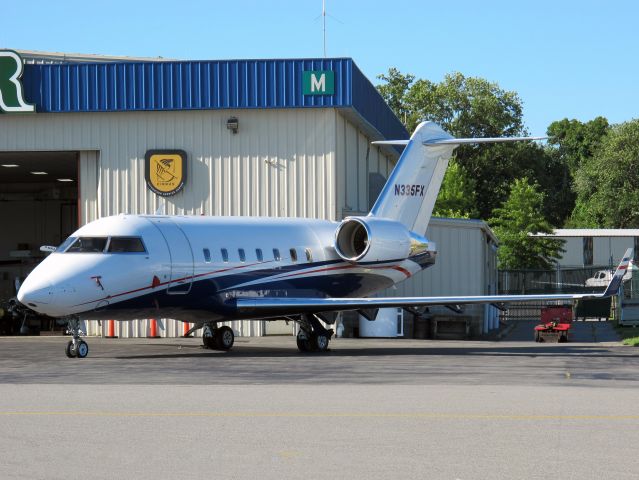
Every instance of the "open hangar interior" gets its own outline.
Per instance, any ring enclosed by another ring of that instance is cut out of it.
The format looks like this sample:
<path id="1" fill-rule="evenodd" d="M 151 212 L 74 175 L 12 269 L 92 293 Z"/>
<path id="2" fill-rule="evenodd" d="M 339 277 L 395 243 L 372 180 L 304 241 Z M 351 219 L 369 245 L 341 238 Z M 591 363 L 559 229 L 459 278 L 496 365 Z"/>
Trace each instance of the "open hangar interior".
<path id="1" fill-rule="evenodd" d="M 0 163 L 19 167 L 0 167 L 0 219 L 7 227 L 0 248 L 3 300 L 11 293 L 16 279 L 24 278 L 43 256 L 39 245 L 57 245 L 77 227 L 98 218 L 122 213 L 152 214 L 161 209 L 165 214 L 211 215 L 288 216 L 335 220 L 368 212 L 400 154 L 391 147 L 371 146 L 373 140 L 408 138 L 408 133 L 353 61 L 347 58 L 281 60 L 163 61 L 17 51 L 24 61 L 22 80 L 26 101 L 35 106 L 35 112 L 0 115 Z M 495 238 L 483 222 L 434 220 L 426 233 L 438 242 L 440 253 L 436 266 L 411 278 L 383 295 L 487 294 L 495 292 Z M 188 172 L 184 188 L 173 196 L 159 197 L 145 183 L 145 153 L 155 149 L 180 149 L 187 153 Z M 293 332 L 293 327 L 282 322 L 239 321 L 231 324 L 240 336 Z M 475 334 L 497 327 L 496 313 L 483 308 L 466 312 Z M 120 337 L 149 336 L 150 319 L 136 321 L 116 323 L 111 333 Z M 330 72 L 323 91 L 310 92 L 306 72 Z M 179 336 L 185 332 L 183 323 L 159 318 L 161 336 Z M 107 335 L 109 326 L 87 318 L 88 334 Z"/>
<path id="2" fill-rule="evenodd" d="M 0 279 L 0 298 L 6 299 L 15 295 L 16 279 L 22 279 L 45 255 L 37 247 L 41 245 L 58 245 L 78 227 L 78 152 L 43 152 L 0 152 L 0 217 L 3 225 L 0 245 L 2 272 Z"/>

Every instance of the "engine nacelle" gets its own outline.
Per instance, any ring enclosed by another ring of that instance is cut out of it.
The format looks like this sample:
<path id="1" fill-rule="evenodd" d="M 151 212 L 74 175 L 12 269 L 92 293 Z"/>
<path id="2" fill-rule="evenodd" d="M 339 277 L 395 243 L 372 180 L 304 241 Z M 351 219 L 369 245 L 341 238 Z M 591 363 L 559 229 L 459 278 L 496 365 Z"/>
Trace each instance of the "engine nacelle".
<path id="1" fill-rule="evenodd" d="M 412 233 L 402 224 L 393 220 L 371 217 L 346 217 L 336 230 L 335 239 L 335 249 L 338 255 L 343 259 L 350 262 L 364 262 L 387 261 L 406 258 L 412 255 L 428 249 L 428 244 L 427 240 Z"/>

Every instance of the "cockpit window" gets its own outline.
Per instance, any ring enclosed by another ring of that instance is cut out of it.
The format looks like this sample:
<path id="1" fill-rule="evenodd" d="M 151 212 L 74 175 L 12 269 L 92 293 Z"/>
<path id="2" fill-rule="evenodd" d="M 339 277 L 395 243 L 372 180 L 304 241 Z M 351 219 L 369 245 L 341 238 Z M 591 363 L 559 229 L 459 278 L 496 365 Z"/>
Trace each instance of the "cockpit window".
<path id="1" fill-rule="evenodd" d="M 111 236 L 107 252 L 112 253 L 145 253 L 146 250 L 142 241 L 140 237 L 112 237 Z"/>
<path id="2" fill-rule="evenodd" d="M 56 252 L 63 252 L 78 238 L 70 236 L 59 246 L 57 247 Z"/>
<path id="3" fill-rule="evenodd" d="M 107 237 L 78 237 L 71 245 L 66 251 L 66 253 L 99 253 L 103 252 L 106 246 L 107 242 Z"/>

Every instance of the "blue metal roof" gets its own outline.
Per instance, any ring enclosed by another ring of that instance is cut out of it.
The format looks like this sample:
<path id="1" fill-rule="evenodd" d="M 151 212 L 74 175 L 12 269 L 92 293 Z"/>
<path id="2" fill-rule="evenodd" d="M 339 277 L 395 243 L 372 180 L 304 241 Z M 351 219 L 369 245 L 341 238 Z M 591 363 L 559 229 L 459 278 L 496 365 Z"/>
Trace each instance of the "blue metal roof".
<path id="1" fill-rule="evenodd" d="M 334 107 L 353 109 L 371 125 L 387 138 L 407 138 L 408 134 L 374 87 L 349 58 L 330 59 L 258 60 L 139 62 L 43 64 L 26 64 L 22 78 L 26 100 L 36 106 L 36 112 L 97 112 L 161 110 Z M 330 70 L 334 72 L 335 85 L 333 95 L 303 95 L 302 71 Z"/>

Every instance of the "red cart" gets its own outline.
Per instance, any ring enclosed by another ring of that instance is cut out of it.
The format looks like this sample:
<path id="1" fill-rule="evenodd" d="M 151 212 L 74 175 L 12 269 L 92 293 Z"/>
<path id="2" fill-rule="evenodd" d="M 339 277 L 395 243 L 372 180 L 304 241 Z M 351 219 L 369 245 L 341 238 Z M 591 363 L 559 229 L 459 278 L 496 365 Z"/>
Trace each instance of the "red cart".
<path id="1" fill-rule="evenodd" d="M 571 306 L 548 306 L 541 309 L 541 324 L 534 327 L 534 338 L 536 342 L 568 342 L 568 334 L 571 327 L 573 318 Z"/>

